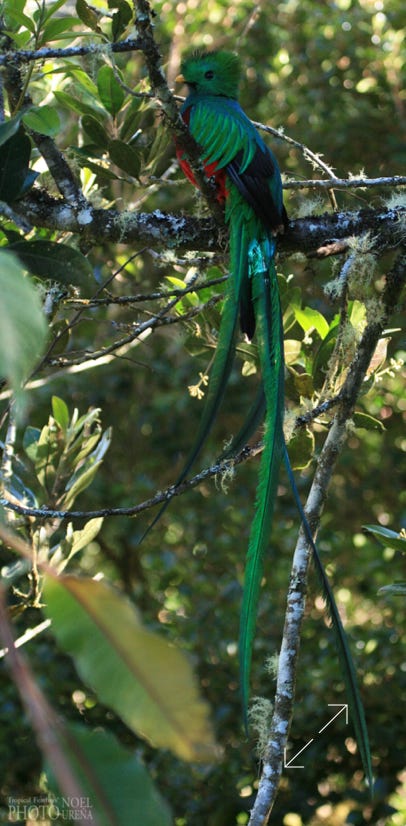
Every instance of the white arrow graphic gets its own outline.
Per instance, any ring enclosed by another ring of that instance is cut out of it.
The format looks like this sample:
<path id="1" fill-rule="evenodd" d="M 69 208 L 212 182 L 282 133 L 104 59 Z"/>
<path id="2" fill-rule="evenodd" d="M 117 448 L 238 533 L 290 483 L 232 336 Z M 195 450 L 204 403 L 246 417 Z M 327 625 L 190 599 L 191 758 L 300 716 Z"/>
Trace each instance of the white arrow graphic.
<path id="1" fill-rule="evenodd" d="M 318 732 L 320 735 L 345 709 L 346 726 L 348 723 L 348 704 L 328 704 L 329 707 L 337 707 L 340 709 L 336 713 Z"/>
<path id="2" fill-rule="evenodd" d="M 305 767 L 301 765 L 294 764 L 294 762 L 304 750 L 308 748 L 314 740 L 316 738 L 311 738 L 300 750 L 287 761 L 286 747 L 284 750 L 284 768 L 297 768 L 301 769 Z M 319 735 L 345 710 L 345 714 L 346 726 L 348 723 L 348 704 L 328 704 L 329 707 L 336 707 L 339 709 L 334 715 L 322 728 L 317 731 Z"/>
<path id="3" fill-rule="evenodd" d="M 296 759 L 314 740 L 314 738 L 313 738 L 304 745 L 287 763 L 286 760 L 286 747 L 284 750 L 284 768 L 304 768 L 304 766 L 302 765 L 292 765 L 292 761 Z"/>

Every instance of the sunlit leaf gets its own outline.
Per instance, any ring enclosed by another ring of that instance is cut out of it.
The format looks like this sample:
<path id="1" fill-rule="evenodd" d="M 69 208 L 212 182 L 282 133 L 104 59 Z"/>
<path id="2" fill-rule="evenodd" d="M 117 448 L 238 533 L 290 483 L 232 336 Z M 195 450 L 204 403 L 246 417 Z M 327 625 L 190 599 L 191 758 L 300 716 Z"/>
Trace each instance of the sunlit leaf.
<path id="1" fill-rule="evenodd" d="M 69 411 L 67 406 L 64 400 L 54 395 L 52 398 L 52 412 L 55 419 L 57 423 L 66 435 L 69 423 Z"/>
<path id="2" fill-rule="evenodd" d="M 54 107 L 47 105 L 42 105 L 44 106 L 32 107 L 23 117 L 23 122 L 28 128 L 45 135 L 52 136 L 57 134 L 60 128 L 60 120 L 57 112 Z"/>
<path id="3" fill-rule="evenodd" d="M 51 561 L 53 565 L 57 566 L 59 573 L 63 571 L 68 563 L 73 557 L 77 553 L 91 543 L 96 537 L 100 531 L 103 523 L 103 517 L 90 519 L 81 530 L 71 530 L 71 525 L 68 526 L 65 537 L 53 551 Z"/>
<path id="4" fill-rule="evenodd" d="M 301 342 L 296 340 L 289 339 L 285 339 L 284 344 L 285 364 L 291 364 L 296 363 L 300 355 L 302 347 Z"/>
<path id="5" fill-rule="evenodd" d="M 101 462 L 98 462 L 83 470 L 83 472 L 75 474 L 75 481 L 67 489 L 68 492 L 64 498 L 63 503 L 65 508 L 71 508 L 78 495 L 90 485 L 95 477 L 100 466 Z"/>
<path id="6" fill-rule="evenodd" d="M 310 329 L 315 329 L 319 335 L 321 339 L 325 338 L 329 330 L 329 326 L 328 323 L 322 314 L 318 311 L 310 307 L 303 308 L 295 308 L 295 318 L 306 334 Z"/>
<path id="7" fill-rule="evenodd" d="M 210 762 L 218 755 L 208 717 L 208 707 L 200 697 L 193 671 L 184 654 L 155 633 L 144 628 L 134 607 L 124 595 L 104 582 L 69 576 L 56 579 L 46 578 L 45 588 L 46 614 L 51 618 L 53 631 L 62 648 L 73 657 L 80 676 L 97 694 L 101 702 L 113 709 L 132 730 L 148 739 L 157 747 L 168 748 L 184 760 Z"/>
<path id="8" fill-rule="evenodd" d="M 375 525 L 364 525 L 363 530 L 375 536 L 380 543 L 385 547 L 389 547 L 398 551 L 406 552 L 406 535 L 401 535 L 389 529 Z"/>

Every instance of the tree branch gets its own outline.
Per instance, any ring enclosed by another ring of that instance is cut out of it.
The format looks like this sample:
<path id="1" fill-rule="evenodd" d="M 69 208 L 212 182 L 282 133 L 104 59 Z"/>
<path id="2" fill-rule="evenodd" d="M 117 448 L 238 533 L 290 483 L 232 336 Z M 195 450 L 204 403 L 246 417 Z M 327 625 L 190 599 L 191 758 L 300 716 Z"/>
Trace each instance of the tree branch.
<path id="1" fill-rule="evenodd" d="M 217 252 L 224 248 L 224 230 L 212 218 L 200 219 L 187 216 L 174 215 L 157 210 L 151 213 L 121 212 L 111 209 L 98 209 L 89 204 L 77 210 L 65 200 L 53 198 L 41 190 L 35 190 L 13 205 L 14 212 L 35 226 L 82 235 L 87 240 L 93 243 L 103 243 L 107 241 L 138 246 L 153 246 L 155 250 L 162 249 L 195 250 Z M 345 242 L 347 238 L 370 232 L 377 237 L 377 250 L 396 248 L 402 240 L 402 221 L 406 214 L 405 206 L 377 209 L 364 209 L 357 212 L 348 211 L 292 220 L 287 231 L 278 240 L 279 253 L 301 252 L 315 255 L 320 248 L 319 258 L 332 253 L 326 251 L 326 246 L 337 241 Z M 344 252 L 348 245 L 343 242 L 335 252 Z"/>
<path id="2" fill-rule="evenodd" d="M 52 48 L 46 47 L 35 50 L 9 50 L 0 55 L 0 66 L 12 63 L 17 65 L 24 64 L 35 61 L 40 61 L 53 58 L 62 60 L 71 57 L 77 57 L 89 55 L 116 53 L 122 53 L 130 51 L 142 50 L 142 42 L 141 38 L 129 38 L 115 43 L 93 43 L 81 46 L 77 46 L 65 48 Z"/>

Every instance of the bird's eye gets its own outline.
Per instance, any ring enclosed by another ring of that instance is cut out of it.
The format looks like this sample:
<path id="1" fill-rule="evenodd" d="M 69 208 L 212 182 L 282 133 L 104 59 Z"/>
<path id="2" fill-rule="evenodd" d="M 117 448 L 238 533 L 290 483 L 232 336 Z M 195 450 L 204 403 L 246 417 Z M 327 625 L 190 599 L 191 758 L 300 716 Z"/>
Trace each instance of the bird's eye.
<path id="1" fill-rule="evenodd" d="M 207 70 L 205 73 L 204 77 L 207 79 L 213 79 L 214 77 L 214 71 L 212 70 Z"/>

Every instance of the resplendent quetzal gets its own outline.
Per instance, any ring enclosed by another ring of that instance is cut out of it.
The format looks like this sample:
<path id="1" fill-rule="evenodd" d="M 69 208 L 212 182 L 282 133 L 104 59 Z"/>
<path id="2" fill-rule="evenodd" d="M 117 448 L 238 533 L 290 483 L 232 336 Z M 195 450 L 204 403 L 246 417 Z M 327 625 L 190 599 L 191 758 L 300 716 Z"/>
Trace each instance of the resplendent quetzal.
<path id="1" fill-rule="evenodd" d="M 182 62 L 180 80 L 187 84 L 190 93 L 181 108 L 181 115 L 200 148 L 207 178 L 214 177 L 218 202 L 223 203 L 230 236 L 230 271 L 216 350 L 211 370 L 205 403 L 195 442 L 176 484 L 184 480 L 202 447 L 212 425 L 224 394 L 233 362 L 238 327 L 251 339 L 255 336 L 258 348 L 263 383 L 245 426 L 232 445 L 241 444 L 242 435 L 251 435 L 261 410 L 265 420 L 264 447 L 261 459 L 255 514 L 252 524 L 247 555 L 239 641 L 241 691 L 245 718 L 247 712 L 252 651 L 264 557 L 270 538 L 272 517 L 281 461 L 284 458 L 307 540 L 311 546 L 335 633 L 348 691 L 348 698 L 356 735 L 366 774 L 371 779 L 368 739 L 362 705 L 357 688 L 355 671 L 336 604 L 298 496 L 285 444 L 283 431 L 284 387 L 283 328 L 275 264 L 276 236 L 287 227 L 288 221 L 282 198 L 282 183 L 277 160 L 237 101 L 241 68 L 238 56 L 229 51 L 195 52 Z M 186 176 L 196 185 L 186 154 L 177 147 L 178 160 Z M 166 502 L 147 530 L 155 524 L 166 507 Z"/>

